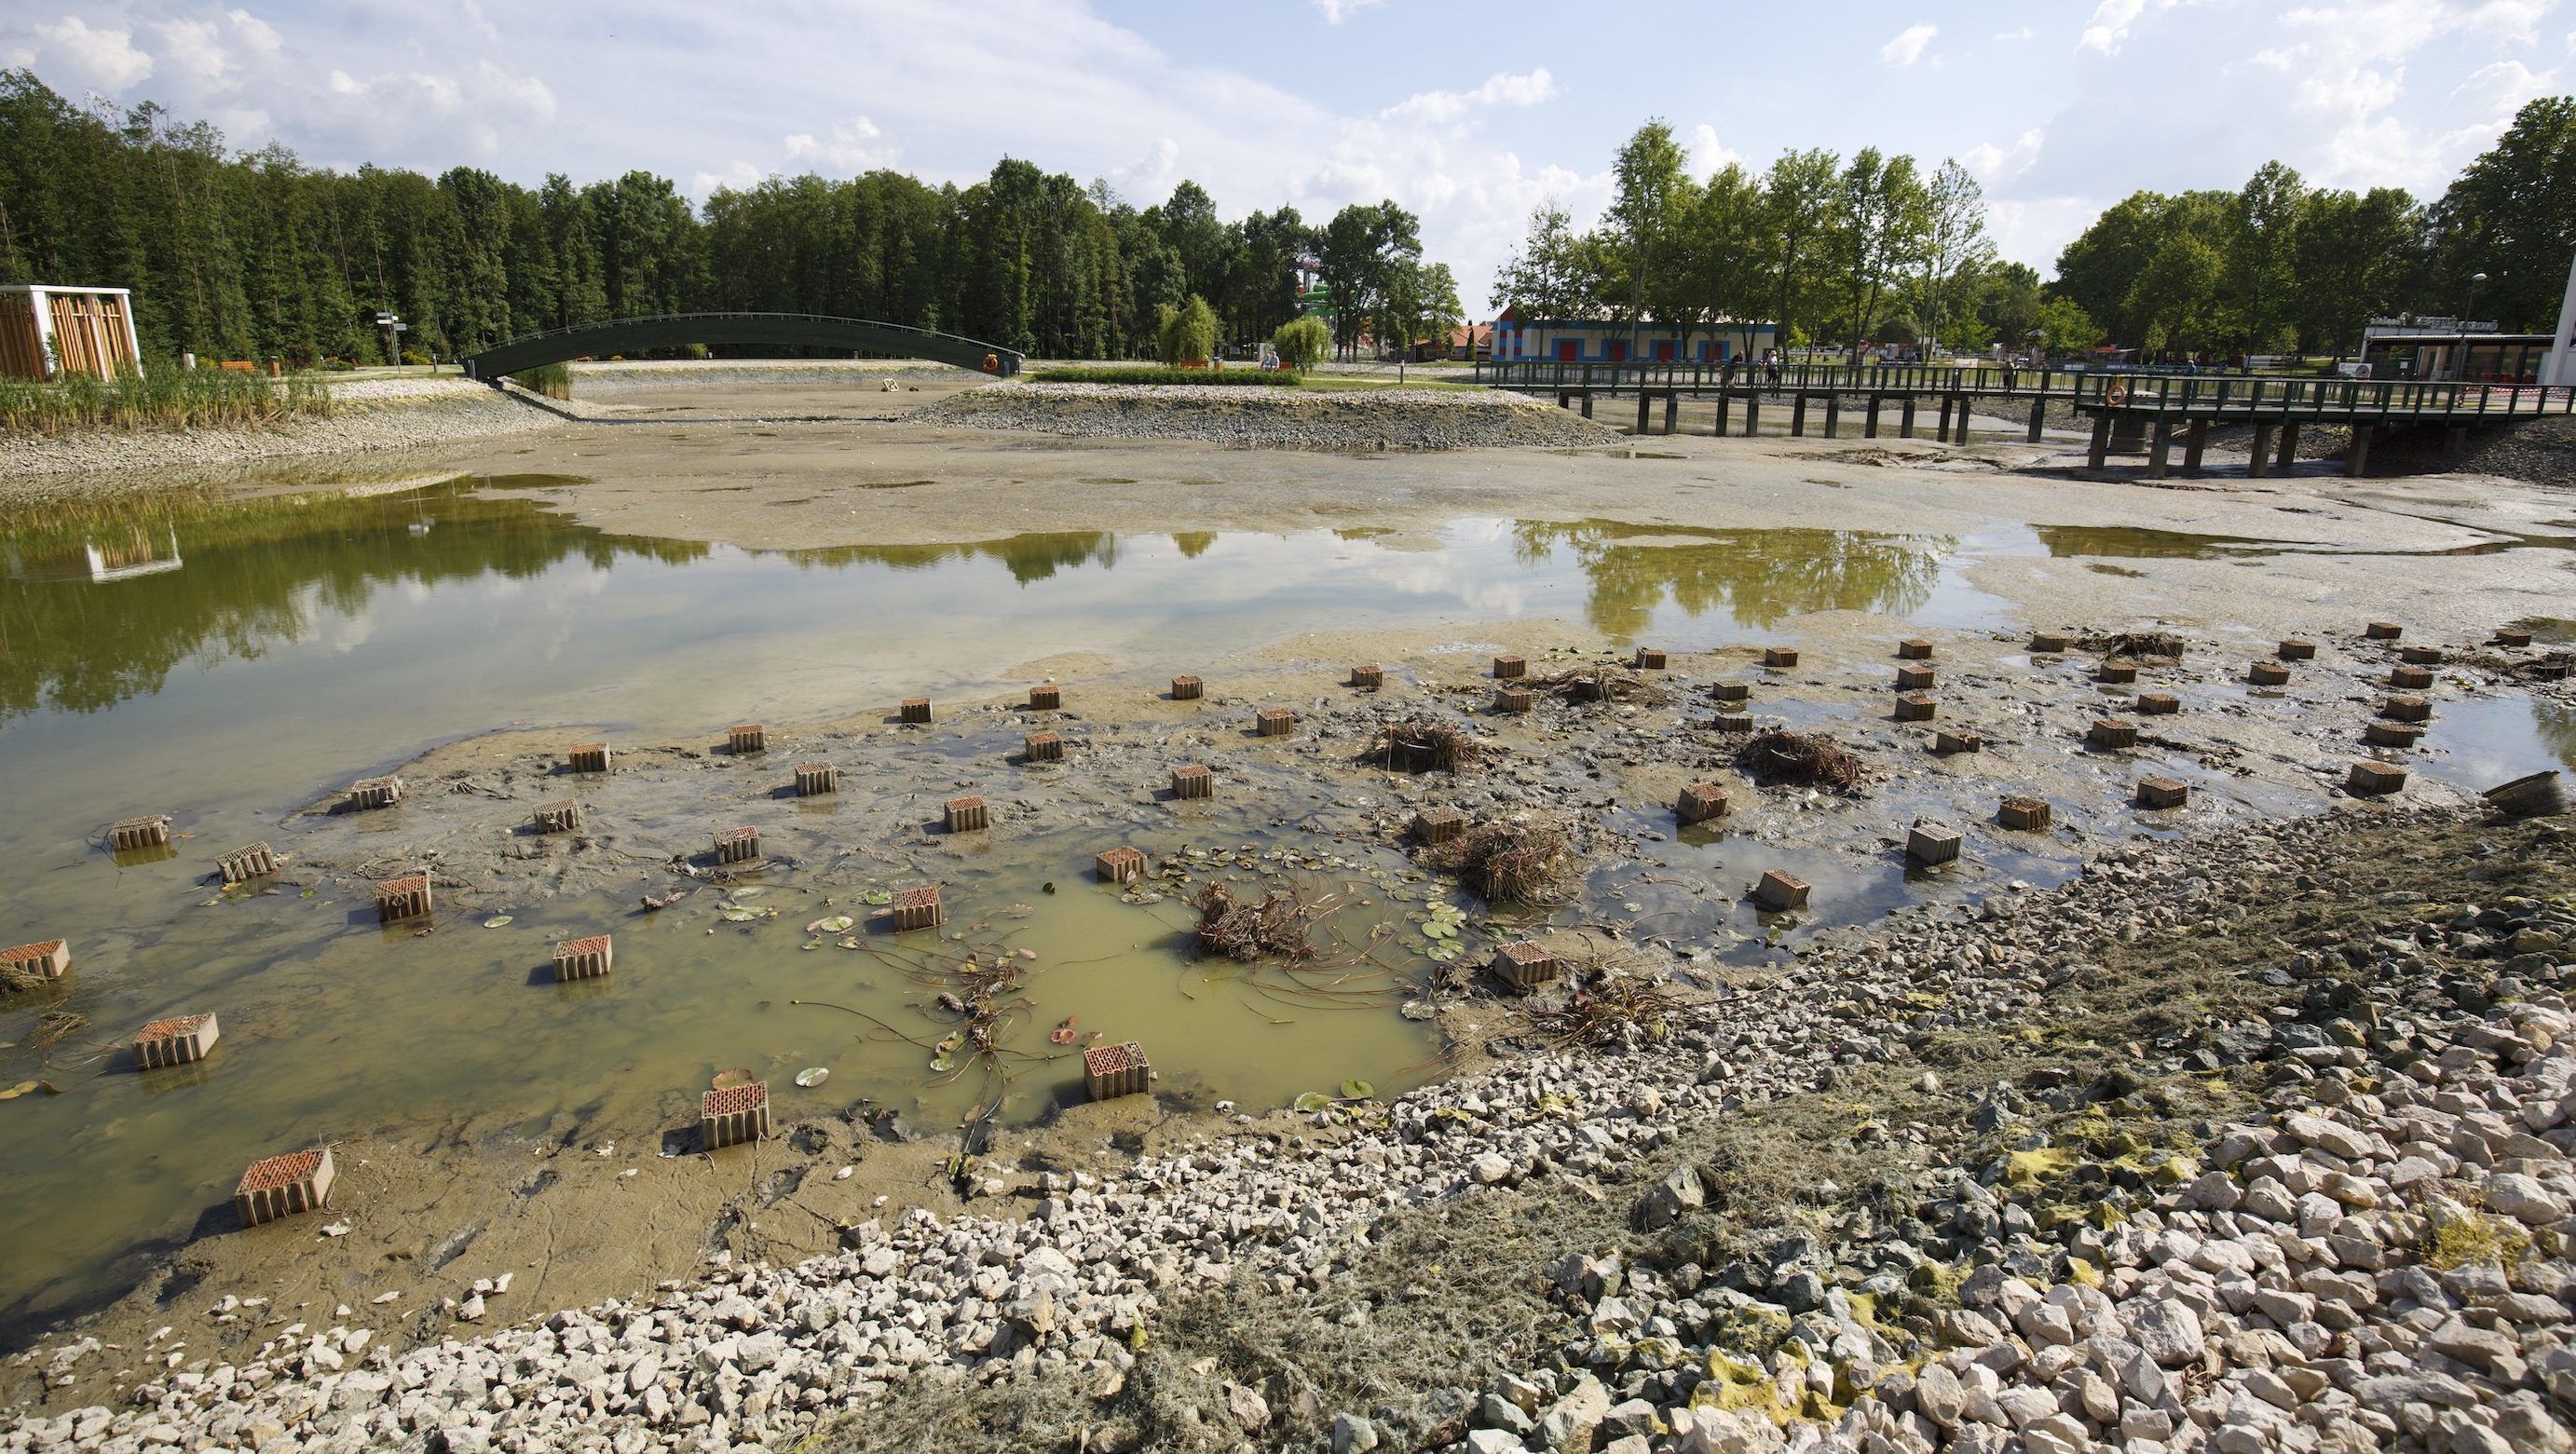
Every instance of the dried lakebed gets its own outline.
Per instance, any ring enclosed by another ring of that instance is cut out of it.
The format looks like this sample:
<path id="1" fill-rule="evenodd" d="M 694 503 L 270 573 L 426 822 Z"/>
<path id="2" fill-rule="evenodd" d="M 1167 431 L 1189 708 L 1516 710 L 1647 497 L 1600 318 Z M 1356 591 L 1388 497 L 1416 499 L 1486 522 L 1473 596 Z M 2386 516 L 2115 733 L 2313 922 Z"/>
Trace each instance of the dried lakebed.
<path id="1" fill-rule="evenodd" d="M 753 894 L 715 897 L 695 859 L 708 824 L 761 813 L 778 866 L 763 889 L 793 904 L 773 958 L 803 955 L 792 929 L 866 883 L 947 882 L 972 922 L 1037 896 L 1008 878 L 1046 861 L 1065 879 L 1110 837 L 1136 841 L 1198 873 L 1343 873 L 1396 900 L 1447 891 L 1405 867 L 1396 839 L 1416 806 L 1448 801 L 1485 820 L 1529 814 L 1564 821 L 1573 847 L 1572 903 L 1554 916 L 1471 915 L 1464 963 L 1421 956 L 1410 993 L 1438 1005 L 1445 1057 L 1466 1066 L 1545 1043 L 1543 1027 L 1498 1004 L 1465 972 L 1497 941 L 1540 932 L 1574 964 L 1617 963 L 1625 975 L 1695 994 L 1757 980 L 1823 925 L 1866 921 L 1903 902 L 1975 903 L 2008 882 L 2062 878 L 2103 835 L 2240 828 L 2308 802 L 2338 776 L 2309 744 L 2325 732 L 2357 738 L 2372 687 L 2398 648 L 2334 639 L 2287 696 L 2241 695 L 2207 642 L 2187 642 L 2182 663 L 2147 662 L 2137 690 L 2183 689 L 2192 713 L 2147 733 L 2146 758 L 2200 788 L 2184 814 L 2141 816 L 2125 803 L 2141 759 L 2082 746 L 2082 724 L 2130 698 L 2092 682 L 2083 658 L 2031 658 L 2014 639 L 1947 633 L 1935 642 L 1945 726 L 1980 731 L 1985 751 L 1934 758 L 1919 727 L 1887 719 L 1892 654 L 1766 670 L 1751 650 L 1671 654 L 1665 671 L 1633 672 L 1572 649 L 1537 655 L 1532 672 L 1565 687 L 1528 718 L 1495 717 L 1480 655 L 1392 663 L 1384 690 L 1355 693 L 1309 661 L 1247 668 L 1198 705 L 1163 703 L 1147 683 L 1068 684 L 1066 713 L 1042 714 L 1072 741 L 1061 769 L 1008 761 L 1034 713 L 995 703 L 949 711 L 928 731 L 879 718 L 777 728 L 770 752 L 742 761 L 699 744 L 622 749 L 621 771 L 598 783 L 587 833 L 565 841 L 514 833 L 535 803 L 565 792 L 560 750 L 517 736 L 475 739 L 405 767 L 411 799 L 391 812 L 300 817 L 280 840 L 324 914 L 394 868 L 427 864 L 465 920 L 431 940 L 333 931 L 321 954 L 417 955 L 464 933 L 487 911 L 526 912 L 541 932 L 562 917 L 549 902 L 662 899 L 649 922 L 672 943 L 621 961 L 628 981 L 739 970 L 744 949 L 697 968 L 682 939 L 758 932 L 716 904 L 768 918 Z M 367 1178 L 356 1175 L 338 1214 L 367 1230 L 296 1255 L 290 1237 L 226 1237 L 155 1293 L 164 1303 L 204 1303 L 202 1338 L 239 1344 L 271 1314 L 224 1306 L 212 1289 L 284 1254 L 315 1293 L 364 1302 L 382 1333 L 432 1338 L 463 1313 L 489 1315 L 458 1264 L 453 1291 L 431 1310 L 411 1264 L 446 1265 L 413 1214 L 370 1223 Z M 775 1255 L 863 1235 L 865 1203 L 823 1213 L 796 1194 L 830 1165 L 866 1165 L 879 1111 L 864 1098 L 841 1115 L 796 1119 L 772 1168 L 713 1210 L 711 1242 Z M 1764 718 L 1831 731 L 1860 751 L 1874 781 L 1860 799 L 1755 789 L 1728 768 L 1735 740 L 1707 718 L 1716 682 L 1742 683 Z M 1044 1149 L 981 1146 L 954 1189 L 978 1202 L 1013 1207 L 1038 1167 L 1086 1164 L 1117 1177 L 1120 1107 L 1064 1107 Z M 497 1195 L 549 1207 L 546 1224 L 624 1225 L 593 1210 L 622 1188 L 604 1166 L 582 1178 L 581 1160 L 614 1153 L 613 1118 L 574 1110 L 527 1149 L 563 1163 Z M 1892 851 L 1906 822 L 1927 817 L 1973 826 L 2005 786 L 2044 794 L 2060 813 L 2055 835 L 1973 832 L 1968 861 L 1928 878 L 1908 878 Z M 1455 780 L 1371 769 L 1387 722 L 1427 715 L 1459 722 L 1491 745 L 1494 762 Z M 407 1033 L 451 1034 L 439 1056 L 518 1054 L 528 1012 L 495 997 L 491 1028 L 397 1015 Z M 2446 666 L 2442 714 L 2475 724 L 2492 683 L 2546 657 L 2527 648 Z M 849 772 L 838 810 L 818 818 L 782 798 L 779 766 L 813 754 Z M 1723 780 L 1741 805 L 1719 833 L 1673 833 L 1667 805 L 1681 782 Z M 1809 915 L 1774 919 L 1737 898 L 1768 867 L 1789 867 L 1818 890 Z M 996 827 L 976 836 L 924 833 L 937 799 L 979 787 L 998 805 Z M 1225 787 L 1212 805 L 1158 803 L 1173 763 L 1208 761 Z M 438 1144 L 406 1149 L 430 1179 L 475 1177 L 478 1155 Z M 1297 701 L 1301 732 L 1281 742 L 1250 734 L 1252 707 Z M 128 1365 L 74 1357 L 56 1371 L 66 1397 Z M 937 1162 L 913 1142 L 871 1171 L 930 1181 Z M 536 979 L 520 956 L 472 943 L 461 952 L 517 979 Z M 1579 676 L 1627 684 L 1604 703 L 1574 701 Z M 610 1063 L 650 1052 L 607 1031 Z M 498 1064 L 465 1078 L 514 1095 Z M 468 1214 L 479 1193 L 460 1185 L 450 1217 Z M 811 1224 L 761 1235 L 764 1217 Z M 1215 1109 L 1179 1083 L 1172 1101 Z M 616 1007 L 557 1003 L 554 1015 Z"/>

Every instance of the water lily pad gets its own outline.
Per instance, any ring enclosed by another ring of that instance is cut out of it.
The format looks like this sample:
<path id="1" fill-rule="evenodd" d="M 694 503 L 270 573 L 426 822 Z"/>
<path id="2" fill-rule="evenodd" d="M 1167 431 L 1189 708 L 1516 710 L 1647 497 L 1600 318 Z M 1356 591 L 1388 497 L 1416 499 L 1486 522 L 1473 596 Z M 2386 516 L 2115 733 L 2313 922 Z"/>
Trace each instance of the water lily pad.
<path id="1" fill-rule="evenodd" d="M 732 890 L 735 898 L 753 898 L 762 895 L 766 890 L 759 886 L 740 886 Z"/>
<path id="2" fill-rule="evenodd" d="M 0 1100 L 14 1099 L 39 1090 L 48 1095 L 60 1094 L 60 1090 L 49 1082 L 31 1079 L 0 1090 Z"/>
<path id="3" fill-rule="evenodd" d="M 1457 926 L 1454 922 L 1436 919 L 1423 925 L 1423 933 L 1428 937 L 1438 940 L 1452 939 L 1456 937 L 1459 931 Z"/>
<path id="4" fill-rule="evenodd" d="M 1299 1095 L 1293 1103 L 1294 1109 L 1307 1114 L 1328 1109 L 1332 1103 L 1331 1098 L 1319 1092 L 1309 1092 Z"/>
<path id="5" fill-rule="evenodd" d="M 935 1072 L 944 1073 L 953 1069 L 953 1058 L 948 1054 L 944 1052 L 934 1056 L 930 1063 L 930 1068 Z"/>
<path id="6" fill-rule="evenodd" d="M 1368 1099 L 1374 1096 L 1374 1086 L 1364 1079 L 1351 1079 L 1343 1082 L 1340 1089 L 1343 1097 L 1347 1099 Z"/>
<path id="7" fill-rule="evenodd" d="M 513 922 L 513 916 L 506 914 L 491 916 L 484 921 L 482 926 L 488 929 L 504 927 Z"/>
<path id="8" fill-rule="evenodd" d="M 1436 942 L 1424 951 L 1425 956 L 1435 962 L 1444 963 L 1454 961 L 1461 952 L 1461 947 L 1453 942 Z"/>
<path id="9" fill-rule="evenodd" d="M 809 933 L 827 933 L 836 934 L 844 932 L 853 927 L 855 920 L 849 915 L 833 915 L 815 921 L 806 926 Z"/>
<path id="10" fill-rule="evenodd" d="M 794 1082 L 798 1087 L 810 1088 L 824 1082 L 830 1074 L 829 1067 L 817 1067 L 805 1068 L 794 1077 Z"/>
<path id="11" fill-rule="evenodd" d="M 764 917 L 758 912 L 750 908 L 738 906 L 727 906 L 720 910 L 720 917 L 729 922 L 747 922 Z"/>
<path id="12" fill-rule="evenodd" d="M 869 906 L 882 907 L 891 905 L 893 896 L 890 890 L 871 890 L 862 895 L 862 901 Z"/>

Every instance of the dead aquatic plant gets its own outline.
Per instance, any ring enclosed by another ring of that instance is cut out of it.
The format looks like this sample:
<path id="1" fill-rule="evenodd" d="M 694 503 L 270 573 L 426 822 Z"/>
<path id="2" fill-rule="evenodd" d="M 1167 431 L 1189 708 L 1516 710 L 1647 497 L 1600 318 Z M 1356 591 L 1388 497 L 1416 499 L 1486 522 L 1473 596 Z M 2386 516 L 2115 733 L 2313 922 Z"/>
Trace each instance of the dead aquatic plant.
<path id="1" fill-rule="evenodd" d="M 1546 691 L 1567 702 L 1582 703 L 1648 701 L 1656 697 L 1656 687 L 1643 674 L 1628 668 L 1605 665 L 1572 669 L 1544 677 L 1531 678 L 1528 683 L 1533 689 Z"/>
<path id="2" fill-rule="evenodd" d="M 2081 645 L 2106 657 L 2149 658 L 2177 660 L 2185 653 L 2186 642 L 2179 634 L 2168 632 L 2123 632 L 2106 637 L 2085 639 Z"/>
<path id="3" fill-rule="evenodd" d="M 1577 974 L 1573 989 L 1562 997 L 1526 1002 L 1519 1010 L 1520 1017 L 1553 1049 L 1623 1045 L 1637 1039 L 1660 1040 L 1670 1033 L 1683 1006 L 1679 997 L 1640 975 L 1598 968 Z"/>
<path id="4" fill-rule="evenodd" d="M 1308 933 L 1311 915 L 1308 906 L 1289 894 L 1272 889 L 1256 901 L 1237 900 L 1223 883 L 1212 883 L 1191 902 L 1200 912 L 1196 941 L 1202 952 L 1247 962 L 1267 955 L 1300 962 L 1314 954 Z"/>
<path id="5" fill-rule="evenodd" d="M 1378 756 L 1382 766 L 1391 771 L 1414 773 L 1433 771 L 1459 772 L 1471 769 L 1481 761 L 1482 748 L 1468 731 L 1453 723 L 1436 719 L 1414 718 L 1387 727 Z"/>
<path id="6" fill-rule="evenodd" d="M 1754 736 L 1738 753 L 1738 765 L 1760 782 L 1824 785 L 1846 793 L 1856 791 L 1866 775 L 1858 757 L 1823 734 L 1801 734 L 1772 728 Z"/>
<path id="7" fill-rule="evenodd" d="M 36 989 L 54 982 L 37 971 L 14 964 L 0 963 L 0 988 L 10 992 L 22 992 Z"/>
<path id="8" fill-rule="evenodd" d="M 90 1022 L 87 1016 L 73 1012 L 55 1010 L 46 1012 L 38 1018 L 36 1031 L 26 1042 L 26 1048 L 34 1050 L 48 1049 L 67 1037 L 87 1027 Z"/>
<path id="9" fill-rule="evenodd" d="M 1502 821 L 1478 825 L 1448 842 L 1425 849 L 1420 858 L 1433 867 L 1457 874 L 1490 903 L 1546 904 L 1565 898 L 1562 882 L 1567 843 L 1562 829 L 1542 823 Z"/>

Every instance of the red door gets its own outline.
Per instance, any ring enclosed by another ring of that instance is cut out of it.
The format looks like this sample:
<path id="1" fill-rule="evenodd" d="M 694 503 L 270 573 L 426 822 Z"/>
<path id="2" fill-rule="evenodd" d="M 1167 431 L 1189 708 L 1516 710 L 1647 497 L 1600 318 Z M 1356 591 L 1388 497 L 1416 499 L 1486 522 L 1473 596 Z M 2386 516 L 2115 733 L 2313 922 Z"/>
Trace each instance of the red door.
<path id="1" fill-rule="evenodd" d="M 1555 359 L 1561 362 L 1579 362 L 1580 343 L 1575 340 L 1559 340 L 1556 344 Z"/>
<path id="2" fill-rule="evenodd" d="M 1628 344 L 1624 340 L 1607 343 L 1607 357 L 1610 362 L 1625 362 L 1628 357 Z"/>
<path id="3" fill-rule="evenodd" d="M 1675 343 L 1671 340 L 1658 340 L 1654 346 L 1654 360 L 1660 362 L 1672 362 L 1675 358 Z"/>

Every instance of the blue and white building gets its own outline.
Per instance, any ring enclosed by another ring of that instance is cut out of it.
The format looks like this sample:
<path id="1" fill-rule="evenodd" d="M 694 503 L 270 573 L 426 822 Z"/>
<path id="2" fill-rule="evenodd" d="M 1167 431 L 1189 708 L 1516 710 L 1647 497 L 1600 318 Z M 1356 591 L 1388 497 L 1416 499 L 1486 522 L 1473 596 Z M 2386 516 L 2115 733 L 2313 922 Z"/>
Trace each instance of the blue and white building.
<path id="1" fill-rule="evenodd" d="M 1765 350 L 1778 347 L 1778 327 L 1769 322 L 1722 320 L 1712 325 L 1695 325 L 1687 334 L 1650 319 L 1635 329 L 1620 320 L 1547 320 L 1521 317 L 1516 307 L 1506 309 L 1493 323 L 1492 358 L 1497 361 L 1628 362 L 1633 333 L 1638 357 L 1649 362 L 1718 364 L 1733 359 L 1759 359 Z"/>

